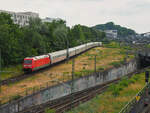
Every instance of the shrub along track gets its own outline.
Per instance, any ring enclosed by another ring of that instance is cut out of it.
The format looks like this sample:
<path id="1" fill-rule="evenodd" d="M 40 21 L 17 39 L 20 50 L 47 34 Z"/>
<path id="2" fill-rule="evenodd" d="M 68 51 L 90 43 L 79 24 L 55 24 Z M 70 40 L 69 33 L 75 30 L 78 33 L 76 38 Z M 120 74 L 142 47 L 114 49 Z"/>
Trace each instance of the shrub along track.
<path id="1" fill-rule="evenodd" d="M 66 61 L 68 59 L 61 61 L 57 63 L 56 63 L 44 68 L 31 73 L 26 74 L 28 73 L 25 74 L 25 73 L 21 75 L 15 76 L 4 80 L 0 81 L 0 85 L 6 85 L 17 82 L 32 76 L 36 75 L 36 74 L 41 72 L 44 71 L 48 70 L 49 69 L 53 66 L 58 65 Z M 91 48 L 82 52 L 81 53 L 76 55 L 72 57 L 69 58 L 73 58 L 78 56 L 81 55 L 81 54 L 86 52 L 87 51 L 94 48 L 95 48 L 100 46 L 96 46 L 96 47 Z"/>
<path id="2" fill-rule="evenodd" d="M 96 86 L 91 88 L 89 88 L 85 90 L 74 93 L 71 94 L 61 98 L 53 100 L 43 104 L 39 105 L 33 106 L 23 111 L 19 112 L 20 113 L 44 113 L 46 108 L 53 109 L 57 112 L 55 113 L 63 113 L 65 111 L 72 109 L 72 108 L 77 106 L 81 103 L 85 102 L 91 99 L 96 96 L 96 95 L 101 93 L 107 89 L 110 85 L 112 83 L 116 83 L 121 79 L 115 79 L 115 80 L 107 82 L 101 85 Z M 129 77 L 130 77 L 135 74 L 144 72 L 146 68 L 147 69 L 150 68 L 150 67 L 149 67 L 139 70 L 136 71 L 127 75 Z"/>

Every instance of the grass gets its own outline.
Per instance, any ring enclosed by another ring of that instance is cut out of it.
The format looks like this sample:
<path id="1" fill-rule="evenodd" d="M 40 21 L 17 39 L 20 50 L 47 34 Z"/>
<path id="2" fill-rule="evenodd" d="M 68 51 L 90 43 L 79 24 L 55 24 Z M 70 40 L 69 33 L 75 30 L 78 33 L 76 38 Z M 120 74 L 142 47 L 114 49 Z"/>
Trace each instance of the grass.
<path id="1" fill-rule="evenodd" d="M 133 49 L 129 46 L 125 46 L 123 43 L 119 43 L 117 42 L 113 41 L 107 44 L 103 44 L 104 47 L 111 48 L 121 48 L 125 50 L 131 50 Z"/>
<path id="2" fill-rule="evenodd" d="M 53 109 L 46 108 L 45 111 L 45 113 L 54 113 L 57 112 Z"/>
<path id="3" fill-rule="evenodd" d="M 3 70 L 1 71 L 5 71 L 7 72 L 2 72 L 1 75 L 1 79 L 3 80 L 7 79 L 11 77 L 17 76 L 23 74 L 22 67 L 22 66 L 20 63 L 19 65 L 6 67 L 1 69 Z"/>
<path id="4" fill-rule="evenodd" d="M 99 72 L 100 71 L 103 71 L 104 69 L 104 67 L 98 67 Z"/>
<path id="5" fill-rule="evenodd" d="M 112 62 L 109 64 L 115 67 L 119 67 L 121 65 L 120 62 Z"/>
<path id="6" fill-rule="evenodd" d="M 126 59 L 123 59 L 123 60 L 111 62 L 110 65 L 112 65 L 114 67 L 119 67 L 125 63 Z"/>
<path id="7" fill-rule="evenodd" d="M 98 47 L 93 49 L 92 49 L 75 58 L 75 78 L 77 78 L 88 75 L 94 72 L 94 66 L 95 54 L 96 56 L 96 64 L 97 68 L 95 68 L 99 71 L 104 71 L 114 66 L 109 64 L 113 62 L 121 62 L 126 55 L 127 54 L 120 54 L 120 52 L 124 49 L 122 48 L 112 48 Z M 48 81 L 56 80 L 67 81 L 71 79 L 72 67 L 72 61 L 71 59 L 66 63 L 67 62 L 51 67 L 50 69 L 40 73 L 38 73 L 33 76 L 26 79 L 20 81 L 14 84 L 6 85 L 2 86 L 2 89 L 0 94 L 0 98 L 6 97 L 6 98 L 11 96 L 12 95 L 16 95 L 18 92 L 19 94 L 25 91 L 25 89 L 29 89 L 27 88 L 38 86 L 43 84 Z M 22 65 L 18 65 L 18 67 L 11 67 L 10 69 L 16 72 L 22 73 Z M 5 79 L 11 76 L 15 76 L 17 75 L 4 76 L 3 74 L 3 79 Z M 130 57 L 126 59 L 128 61 L 132 58 Z M 9 69 L 10 68 L 6 68 L 7 72 Z M 54 83 L 50 83 L 53 85 L 54 85 Z M 133 56 L 135 55 L 131 55 L 129 56 Z M 16 70 L 18 71 L 15 71 Z"/>
<path id="8" fill-rule="evenodd" d="M 11 97 L 12 100 L 16 100 L 22 97 L 21 95 L 16 95 Z"/>
<path id="9" fill-rule="evenodd" d="M 91 100 L 85 103 L 81 104 L 77 107 L 66 113 L 118 113 L 128 102 L 129 101 L 143 88 L 145 84 L 144 73 L 140 73 L 142 74 L 137 74 L 130 78 L 131 79 L 126 78 L 126 77 L 121 80 L 118 84 L 112 84 L 107 90 L 107 91 L 97 96 Z"/>

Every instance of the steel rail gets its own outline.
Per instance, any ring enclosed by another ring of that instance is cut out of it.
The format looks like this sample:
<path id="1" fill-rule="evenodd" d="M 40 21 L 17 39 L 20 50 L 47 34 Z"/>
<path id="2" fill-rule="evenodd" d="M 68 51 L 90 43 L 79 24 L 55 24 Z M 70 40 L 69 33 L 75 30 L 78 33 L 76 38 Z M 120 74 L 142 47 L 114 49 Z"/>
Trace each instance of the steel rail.
<path id="1" fill-rule="evenodd" d="M 74 93 L 58 99 L 50 101 L 46 103 L 39 105 L 33 106 L 23 111 L 19 112 L 20 113 L 44 113 L 44 111 L 46 108 L 55 109 L 56 111 L 56 113 L 62 113 L 67 110 L 69 110 L 73 107 L 75 107 L 81 103 L 81 102 L 85 102 L 96 96 L 96 95 L 101 93 L 105 90 L 111 85 L 109 84 L 116 83 L 122 78 L 120 78 L 112 81 L 110 81 L 101 85 L 96 86 L 85 90 Z M 127 75 L 129 78 L 133 75 L 135 74 L 144 72 L 146 69 L 150 68 L 150 67 L 146 67 L 146 68 L 139 70 L 136 71 Z M 72 101 L 72 97 L 74 97 L 73 102 Z"/>
<path id="2" fill-rule="evenodd" d="M 49 66 L 44 68 L 28 74 L 23 73 L 25 74 L 18 75 L 4 80 L 1 80 L 0 85 L 6 85 L 17 82 L 21 80 L 25 79 L 32 76 L 36 75 L 36 74 L 47 70 L 54 66 L 58 65 L 65 62 L 67 59 L 64 60 L 59 62 L 55 64 L 53 64 Z M 95 46 L 95 47 L 90 48 L 80 53 L 75 55 L 76 56 L 69 57 L 71 58 L 76 57 L 82 54 L 83 53 L 84 53 L 89 50 L 93 48 L 97 47 L 99 46 Z M 10 73 L 14 73 L 16 72 L 11 72 L 10 70 Z M 4 72 L 6 71 L 1 71 Z"/>

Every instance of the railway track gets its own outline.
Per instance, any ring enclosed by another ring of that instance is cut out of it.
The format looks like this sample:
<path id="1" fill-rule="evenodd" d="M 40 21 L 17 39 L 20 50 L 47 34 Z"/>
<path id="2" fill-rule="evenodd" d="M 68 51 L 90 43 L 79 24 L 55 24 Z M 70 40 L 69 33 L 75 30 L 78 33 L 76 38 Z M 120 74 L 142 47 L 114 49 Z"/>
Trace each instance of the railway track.
<path id="1" fill-rule="evenodd" d="M 12 77 L 1 81 L 0 84 L 1 85 L 6 85 L 17 82 L 19 81 L 27 78 L 35 75 L 39 73 L 44 71 L 50 67 L 47 67 L 47 68 L 36 71 L 38 72 L 26 73 Z"/>
<path id="2" fill-rule="evenodd" d="M 107 89 L 110 85 L 112 83 L 116 83 L 121 79 L 115 79 L 117 80 L 110 81 L 104 84 L 93 87 L 79 92 L 73 93 L 64 97 L 54 100 L 48 102 L 40 105 L 33 106 L 23 111 L 19 112 L 20 113 L 44 113 L 46 108 L 53 109 L 57 110 L 56 111 L 56 113 L 62 113 L 73 108 L 74 107 L 78 106 L 78 105 L 91 99 L 96 96 L 96 95 L 101 93 Z M 127 77 L 130 77 L 135 74 L 144 72 L 146 70 L 144 69 L 150 68 L 150 67 L 148 67 L 137 71 L 127 75 L 129 76 Z"/>
<path id="3" fill-rule="evenodd" d="M 44 113 L 45 108 L 55 109 L 56 111 L 56 113 L 63 113 L 63 112 L 72 108 L 80 104 L 89 100 L 94 97 L 98 94 L 102 93 L 111 83 L 115 83 L 118 82 L 119 79 L 117 79 L 106 83 L 105 84 L 90 88 L 79 92 L 73 93 L 67 96 L 51 101 L 41 105 L 35 106 L 32 107 L 23 111 L 19 112 L 20 113 Z"/>
<path id="4" fill-rule="evenodd" d="M 21 75 L 15 76 L 4 80 L 0 81 L 0 85 L 6 85 L 17 82 L 19 81 L 27 78 L 35 75 L 41 72 L 43 72 L 50 69 L 52 66 L 55 66 L 65 62 L 67 59 L 62 61 L 61 61 L 57 63 L 53 64 L 49 66 L 36 71 L 31 73 L 25 74 L 25 73 Z M 74 56 L 70 57 L 71 58 L 69 59 L 74 58 L 82 54 L 91 49 L 93 49 L 91 48 L 89 49 L 88 49 Z M 96 47 L 92 47 L 94 48 Z"/>
<path id="5" fill-rule="evenodd" d="M 7 85 L 11 83 L 14 83 L 21 80 L 26 78 L 32 75 L 28 74 L 23 74 L 21 75 L 20 75 L 6 79 L 1 81 L 0 85 Z"/>
<path id="6" fill-rule="evenodd" d="M 0 84 L 1 85 L 6 85 L 20 81 L 29 77 L 33 76 L 37 74 L 48 70 L 52 67 L 60 64 L 66 61 L 66 60 L 59 62 L 55 64 L 49 66 L 36 71 L 29 73 L 24 73 L 20 75 L 9 78 L 1 81 Z"/>

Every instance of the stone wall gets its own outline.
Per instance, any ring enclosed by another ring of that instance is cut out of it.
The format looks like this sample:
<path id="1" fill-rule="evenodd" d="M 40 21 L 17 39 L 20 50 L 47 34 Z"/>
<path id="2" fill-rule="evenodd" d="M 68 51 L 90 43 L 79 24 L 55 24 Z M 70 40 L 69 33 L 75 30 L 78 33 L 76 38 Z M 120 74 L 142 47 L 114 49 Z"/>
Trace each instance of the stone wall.
<path id="1" fill-rule="evenodd" d="M 68 81 L 68 82 L 56 85 L 57 86 L 52 86 L 42 90 L 34 94 L 21 98 L 18 100 L 4 105 L 0 107 L 0 113 L 16 113 L 16 112 L 24 110 L 24 109 L 32 106 L 41 104 L 49 101 L 52 100 L 68 95 L 71 93 L 71 81 Z M 80 91 L 94 86 L 102 84 L 109 81 L 114 80 L 118 78 L 120 78 L 124 76 L 137 70 L 137 61 L 135 60 L 133 60 L 117 68 L 113 68 L 105 71 L 103 72 L 97 72 L 90 75 L 79 78 L 74 80 L 74 92 Z"/>

